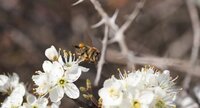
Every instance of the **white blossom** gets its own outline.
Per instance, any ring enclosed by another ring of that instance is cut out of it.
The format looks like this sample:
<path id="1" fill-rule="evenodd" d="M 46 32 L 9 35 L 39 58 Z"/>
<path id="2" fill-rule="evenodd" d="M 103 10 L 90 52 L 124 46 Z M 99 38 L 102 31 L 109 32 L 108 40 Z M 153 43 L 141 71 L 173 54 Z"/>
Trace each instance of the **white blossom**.
<path id="1" fill-rule="evenodd" d="M 123 90 L 122 92 L 123 86 L 120 81 L 113 76 L 112 77 L 104 82 L 103 89 L 102 87 L 99 91 L 99 95 L 102 100 L 103 105 L 102 103 L 102 105 L 105 107 L 111 107 L 120 105 L 122 101 L 123 97 Z"/>
<path id="2" fill-rule="evenodd" d="M 0 92 L 8 94 L 10 94 L 15 88 L 16 87 L 20 84 L 19 81 L 19 76 L 15 73 L 14 72 L 12 76 L 8 75 L 10 76 L 2 75 L 0 75 Z"/>
<path id="3" fill-rule="evenodd" d="M 72 82 L 75 82 L 80 76 L 82 72 L 87 72 L 89 69 L 78 65 L 82 61 L 78 58 L 77 60 L 75 57 L 75 55 L 70 52 L 62 51 L 64 52 L 64 56 L 62 56 L 59 54 L 54 46 L 52 46 L 46 50 L 45 53 L 45 54 L 49 60 L 50 59 L 52 61 L 45 60 L 42 66 L 44 72 L 40 71 L 36 71 L 37 75 L 33 75 L 32 78 L 34 82 L 38 87 L 35 89 L 37 94 L 38 93 L 40 96 L 44 96 L 48 94 L 49 94 L 50 100 L 55 103 L 58 103 L 63 97 L 65 93 L 69 98 L 75 99 L 78 98 L 80 94 L 79 90 L 75 84 Z M 60 105 L 58 104 L 52 104 L 52 107 L 56 107 Z"/>
<path id="4" fill-rule="evenodd" d="M 176 89 L 175 86 L 174 79 L 171 78 L 168 70 L 166 70 L 162 72 L 156 71 L 155 72 L 153 68 L 144 68 L 135 72 L 129 72 L 131 73 L 125 72 L 123 75 L 120 71 L 120 79 L 117 79 L 113 77 L 112 78 L 105 81 L 104 84 L 103 88 L 100 89 L 99 92 L 100 99 L 102 99 L 102 107 L 105 108 L 170 108 L 175 107 L 174 101 L 176 97 L 176 95 L 180 89 Z M 108 91 L 112 89 L 112 92 Z M 115 95 L 115 98 L 111 97 Z"/>
<path id="5" fill-rule="evenodd" d="M 64 94 L 64 93 L 69 97 L 73 99 L 74 99 L 78 98 L 80 93 L 79 94 L 79 90 L 73 82 L 77 80 L 79 78 L 80 74 L 68 73 L 63 70 L 62 65 L 57 62 L 54 62 L 55 69 L 54 67 L 52 71 L 54 73 L 50 74 L 50 82 L 51 82 L 53 86 L 49 92 L 49 95 L 52 102 L 57 102 L 61 100 L 63 98 Z"/>
<path id="6" fill-rule="evenodd" d="M 43 71 L 45 72 L 40 71 L 36 71 L 37 75 L 33 75 L 32 78 L 34 82 L 38 87 L 34 90 L 36 90 L 36 93 L 40 94 L 38 95 L 43 95 L 47 93 L 51 88 L 52 85 L 53 87 L 53 85 L 50 81 L 51 78 L 49 77 L 53 75 L 50 75 L 54 73 L 52 72 L 54 67 L 54 65 L 52 64 L 55 64 L 51 62 L 46 60 L 45 62 L 44 60 L 42 67 L 43 67 Z"/>
<path id="7" fill-rule="evenodd" d="M 10 95 L 6 98 L 2 104 L 1 108 L 16 108 L 21 107 L 23 101 L 23 97 L 25 94 L 25 88 L 23 84 L 18 84 L 14 89 Z"/>
<path id="8" fill-rule="evenodd" d="M 134 93 L 131 93 L 130 97 L 128 97 L 131 104 L 130 108 L 149 108 L 151 104 L 153 101 L 154 97 L 154 93 L 151 91 L 144 91 L 146 90 L 142 91 L 139 90 L 135 89 L 137 90 L 128 91 L 129 92 L 133 92 L 134 91 Z"/>
<path id="9" fill-rule="evenodd" d="M 26 108 L 47 108 L 48 100 L 48 99 L 43 97 L 41 98 L 37 98 L 33 95 L 32 94 L 28 94 L 26 97 L 26 101 L 28 102 L 24 103 L 23 102 L 23 107 Z"/>

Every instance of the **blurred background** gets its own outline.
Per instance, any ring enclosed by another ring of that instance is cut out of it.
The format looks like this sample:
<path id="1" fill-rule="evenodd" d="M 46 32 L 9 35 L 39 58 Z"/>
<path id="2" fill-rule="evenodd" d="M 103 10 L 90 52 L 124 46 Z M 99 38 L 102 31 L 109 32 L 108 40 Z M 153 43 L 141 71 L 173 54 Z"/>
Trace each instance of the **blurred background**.
<path id="1" fill-rule="evenodd" d="M 29 85 L 33 84 L 31 77 L 36 70 L 42 70 L 42 62 L 47 59 L 44 54 L 45 49 L 53 45 L 57 48 L 69 50 L 73 52 L 75 51 L 73 46 L 81 42 L 86 42 L 90 39 L 84 37 L 88 35 L 91 39 L 94 46 L 100 50 L 101 50 L 101 41 L 104 34 L 103 27 L 92 29 L 91 26 L 99 21 L 101 17 L 96 11 L 91 3 L 87 0 L 79 5 L 73 6 L 72 5 L 76 0 L 0 0 L 0 74 L 7 73 L 5 74 L 10 74 L 14 72 L 18 73 L 22 82 Z M 146 0 L 144 7 L 137 17 L 125 33 L 126 44 L 131 51 L 134 51 L 134 54 L 138 56 L 146 56 L 164 58 L 171 58 L 174 60 L 180 60 L 187 64 L 189 63 L 193 42 L 193 30 L 190 16 L 187 5 L 185 0 Z M 189 84 L 189 89 L 184 89 L 180 95 L 181 99 L 177 100 L 178 107 L 183 108 L 199 108 L 200 91 L 199 82 L 200 73 L 191 74 L 192 79 Z M 117 24 L 120 25 L 125 21 L 127 17 L 134 9 L 138 0 L 99 0 L 106 12 L 111 16 L 117 8 L 120 10 L 117 19 Z M 109 77 L 113 74 L 118 74 L 117 69 L 118 68 L 126 69 L 126 65 L 110 61 L 107 60 L 103 68 L 102 78 L 100 82 L 100 86 L 95 88 L 97 89 L 102 86 L 103 80 Z M 179 71 L 185 69 L 182 64 L 180 67 L 164 67 L 171 71 L 173 77 L 179 76 L 177 82 L 180 87 L 183 87 L 183 81 L 190 72 L 186 71 Z M 91 68 L 90 72 L 83 74 L 80 81 L 75 82 L 83 87 L 84 83 L 84 79 L 88 78 L 93 81 L 96 75 L 96 65 L 91 63 L 83 63 L 83 65 Z M 61 107 L 78 108 L 70 99 L 65 98 L 62 103 Z M 199 13 L 200 0 L 194 0 L 195 6 Z M 118 49 L 117 43 L 108 46 L 111 49 Z M 195 66 L 199 67 L 199 59 L 196 60 Z M 144 65 L 139 64 L 135 64 L 136 69 Z M 188 103 L 185 107 L 182 102 Z M 195 72 L 200 72 L 200 70 L 196 70 Z"/>

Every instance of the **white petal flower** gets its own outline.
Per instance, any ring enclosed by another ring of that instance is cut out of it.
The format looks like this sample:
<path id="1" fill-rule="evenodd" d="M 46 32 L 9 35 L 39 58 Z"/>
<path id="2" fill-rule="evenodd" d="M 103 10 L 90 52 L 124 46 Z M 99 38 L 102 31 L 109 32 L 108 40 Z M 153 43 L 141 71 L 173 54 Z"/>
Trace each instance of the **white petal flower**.
<path id="1" fill-rule="evenodd" d="M 41 95 L 44 95 L 49 93 L 49 96 L 52 102 L 57 102 L 61 100 L 65 94 L 70 98 L 74 99 L 78 98 L 80 94 L 78 89 L 75 84 L 72 83 L 77 80 L 80 76 L 80 72 L 74 73 L 69 73 L 66 71 L 64 71 L 63 67 L 59 62 L 55 61 L 53 63 L 45 61 L 43 67 L 45 71 L 46 69 L 46 72 L 37 71 L 38 75 L 33 75 L 32 79 L 38 87 L 36 88 L 36 92 Z M 49 67 L 50 69 L 46 68 Z"/>
<path id="2" fill-rule="evenodd" d="M 50 99 L 51 101 L 56 103 L 62 99 L 65 93 L 69 98 L 75 99 L 78 98 L 80 94 L 79 90 L 75 84 L 72 82 L 75 82 L 80 76 L 82 72 L 87 72 L 89 69 L 78 65 L 81 61 L 80 59 L 76 59 L 74 54 L 73 53 L 64 51 L 64 57 L 63 57 L 59 54 L 54 46 L 52 46 L 46 50 L 45 53 L 48 59 L 52 60 L 50 61 L 45 60 L 42 66 L 44 72 L 40 71 L 37 71 L 37 75 L 33 75 L 32 78 L 34 82 L 38 87 L 35 89 L 37 94 L 38 93 L 41 97 L 42 96 L 49 94 Z"/>
<path id="3" fill-rule="evenodd" d="M 59 56 L 59 54 L 54 46 L 52 45 L 51 47 L 45 50 L 45 54 L 48 59 L 52 61 L 57 61 Z"/>
<path id="4" fill-rule="evenodd" d="M 39 98 L 37 99 L 34 95 L 30 94 L 28 94 L 26 98 L 27 103 L 23 103 L 23 107 L 26 108 L 47 108 L 48 100 L 47 98 Z"/>
<path id="5" fill-rule="evenodd" d="M 40 95 L 44 95 L 43 94 L 47 93 L 51 86 L 51 83 L 50 85 L 49 80 L 48 73 L 44 73 L 40 71 L 35 72 L 39 75 L 33 75 L 32 78 L 34 82 L 38 87 L 35 89 L 37 91 L 34 91 Z"/>
<path id="6" fill-rule="evenodd" d="M 99 91 L 99 95 L 102 100 L 102 104 L 104 107 L 108 106 L 113 107 L 111 106 L 116 106 L 121 104 L 123 96 L 122 88 L 123 86 L 119 80 L 117 80 L 113 75 L 112 77 L 104 82 L 104 84 L 103 89 L 102 87 Z"/>
<path id="7" fill-rule="evenodd" d="M 21 106 L 23 100 L 23 96 L 16 94 L 14 95 L 12 95 L 8 96 L 2 104 L 1 108 L 17 108 Z"/>
<path id="8" fill-rule="evenodd" d="M 58 66 L 54 68 L 54 72 L 56 72 L 56 74 L 52 74 L 51 80 L 54 85 L 55 82 L 55 85 L 52 90 L 51 90 L 49 94 L 50 94 L 50 98 L 52 102 L 57 102 L 61 100 L 63 98 L 64 94 L 64 93 L 70 98 L 74 99 L 78 98 L 80 94 L 78 89 L 75 84 L 72 83 L 77 79 L 78 76 L 79 78 L 79 74 L 76 78 L 75 76 L 78 74 L 73 74 L 64 72 L 63 68 L 61 68 L 61 64 L 60 66 Z M 59 65 L 58 63 L 57 65 Z"/>
<path id="9" fill-rule="evenodd" d="M 0 85 L 1 83 L 0 88 L 0 92 L 10 94 L 15 88 L 16 87 L 20 84 L 19 81 L 19 76 L 15 73 L 14 72 L 12 76 L 0 75 Z"/>
<path id="10" fill-rule="evenodd" d="M 126 76 L 128 77 L 123 80 L 123 82 L 124 80 L 126 84 L 124 85 L 127 87 L 137 87 L 142 86 L 144 82 L 142 80 L 143 75 L 139 72 L 134 72 L 136 73 L 131 72 L 133 73 L 130 73 Z"/>
<path id="11" fill-rule="evenodd" d="M 131 100 L 131 104 L 132 108 L 149 108 L 149 107 L 154 100 L 154 93 L 151 91 L 139 91 L 137 89 L 134 95 L 132 95 L 133 97 L 129 100 Z"/>
<path id="12" fill-rule="evenodd" d="M 175 85 L 174 80 L 176 79 L 172 79 L 170 76 L 169 71 L 166 70 L 162 72 L 158 72 L 158 71 L 155 72 L 153 68 L 144 68 L 140 70 L 137 70 L 139 71 L 129 73 L 125 72 L 125 74 L 120 73 L 120 78 L 119 80 L 113 77 L 112 78 L 105 81 L 104 84 L 103 88 L 100 89 L 99 92 L 100 99 L 102 99 L 102 107 L 105 108 L 170 108 L 175 107 L 174 101 L 177 93 L 178 93 L 178 89 L 177 89 L 173 86 Z"/>
<path id="13" fill-rule="evenodd" d="M 162 73 L 158 73 L 157 76 L 157 85 L 155 85 L 154 92 L 155 93 L 157 97 L 156 98 L 155 106 L 170 107 L 175 107 L 175 106 L 174 102 L 177 94 L 180 89 L 175 88 L 175 85 L 174 80 L 176 80 L 176 78 L 174 79 L 173 80 L 170 76 L 170 72 L 167 70 L 163 71 Z"/>
<path id="14" fill-rule="evenodd" d="M 16 108 L 20 107 L 23 101 L 23 97 L 25 94 L 25 88 L 23 84 L 18 84 L 14 89 L 10 95 L 6 98 L 2 104 L 1 108 Z"/>
<path id="15" fill-rule="evenodd" d="M 36 93 L 40 94 L 38 95 L 43 95 L 49 92 L 49 91 L 52 87 L 56 85 L 57 81 L 58 78 L 63 77 L 61 76 L 65 73 L 64 72 L 62 69 L 62 65 L 59 64 L 61 63 L 55 62 L 51 63 L 50 61 L 44 61 L 43 66 L 43 68 L 44 72 L 39 71 L 35 72 L 39 75 L 33 75 L 32 78 L 35 83 L 38 87 L 34 90 L 36 90 Z"/>

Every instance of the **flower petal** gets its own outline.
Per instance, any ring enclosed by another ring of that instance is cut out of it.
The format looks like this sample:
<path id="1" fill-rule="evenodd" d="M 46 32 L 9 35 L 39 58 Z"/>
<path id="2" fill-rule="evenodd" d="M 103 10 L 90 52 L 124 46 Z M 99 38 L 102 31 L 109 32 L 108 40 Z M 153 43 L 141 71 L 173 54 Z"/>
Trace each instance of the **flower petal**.
<path id="1" fill-rule="evenodd" d="M 64 88 L 64 90 L 66 94 L 69 98 L 76 99 L 78 98 L 80 94 L 79 90 L 75 84 L 71 83 L 67 83 Z"/>
<path id="2" fill-rule="evenodd" d="M 50 90 L 49 96 L 51 101 L 53 102 L 57 102 L 61 100 L 63 98 L 64 94 L 63 88 L 57 86 L 56 88 L 55 86 L 54 90 L 53 88 L 51 92 Z"/>
<path id="3" fill-rule="evenodd" d="M 154 96 L 153 92 L 149 91 L 145 91 L 147 92 L 143 92 L 142 94 L 143 95 L 139 97 L 139 99 L 142 103 L 149 104 L 153 101 L 154 97 Z M 147 97 L 148 97 L 148 98 L 147 99 Z"/>
<path id="4" fill-rule="evenodd" d="M 48 99 L 46 98 L 40 98 L 37 100 L 37 104 L 41 107 L 38 108 L 46 108 L 48 103 Z"/>
<path id="5" fill-rule="evenodd" d="M 50 72 L 51 70 L 53 65 L 52 64 L 50 61 L 45 60 L 42 65 L 44 72 Z"/>
<path id="6" fill-rule="evenodd" d="M 14 90 L 13 89 L 11 96 L 13 94 L 17 94 L 23 96 L 24 96 L 26 91 L 25 86 L 21 83 L 17 85 Z"/>
<path id="7" fill-rule="evenodd" d="M 59 79 L 64 75 L 64 71 L 61 64 L 57 62 L 53 62 L 53 66 L 50 74 L 49 75 L 49 79 L 50 81 L 54 86 L 55 82 L 56 84 L 58 79 Z"/>
<path id="8" fill-rule="evenodd" d="M 18 85 L 19 81 L 19 77 L 16 73 L 12 73 L 14 74 L 10 77 L 10 83 L 12 87 L 16 87 L 14 86 Z"/>
<path id="9" fill-rule="evenodd" d="M 32 94 L 28 94 L 28 96 L 26 98 L 27 102 L 30 104 L 34 103 L 36 101 L 36 97 L 33 95 Z"/>
<path id="10" fill-rule="evenodd" d="M 74 74 L 70 73 L 66 73 L 66 75 L 65 75 L 68 82 L 73 82 L 77 80 L 80 76 L 81 74 L 81 70 L 79 69 L 78 68 L 77 73 Z"/>
<path id="11" fill-rule="evenodd" d="M 48 59 L 53 61 L 55 58 L 56 56 L 58 59 L 58 53 L 55 47 L 52 45 L 51 47 L 45 50 L 45 55 Z"/>
<path id="12" fill-rule="evenodd" d="M 42 71 L 37 71 L 38 75 L 33 75 L 32 78 L 35 84 L 37 85 L 41 85 L 45 83 L 46 81 L 47 83 L 47 74 L 45 73 L 40 72 Z"/>
<path id="13" fill-rule="evenodd" d="M 79 66 L 79 68 L 80 68 L 82 72 L 88 72 L 89 70 L 89 68 L 86 68 L 82 66 Z"/>
<path id="14" fill-rule="evenodd" d="M 2 86 L 7 83 L 7 82 L 9 78 L 5 75 L 0 75 L 0 86 Z"/>
<path id="15" fill-rule="evenodd" d="M 61 103 L 60 101 L 56 103 L 52 103 L 51 108 L 59 108 L 59 107 Z"/>

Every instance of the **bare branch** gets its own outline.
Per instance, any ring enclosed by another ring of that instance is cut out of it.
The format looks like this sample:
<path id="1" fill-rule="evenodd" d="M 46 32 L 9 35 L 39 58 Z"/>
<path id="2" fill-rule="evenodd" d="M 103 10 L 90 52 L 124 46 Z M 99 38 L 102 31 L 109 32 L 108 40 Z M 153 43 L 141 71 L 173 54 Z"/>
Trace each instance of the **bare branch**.
<path id="1" fill-rule="evenodd" d="M 94 85 L 97 86 L 101 76 L 103 65 L 105 62 L 105 56 L 107 47 L 108 35 L 109 29 L 108 31 L 108 26 L 105 26 L 104 37 L 102 41 L 102 45 L 101 56 L 97 66 L 97 72 L 95 80 Z"/>
<path id="2" fill-rule="evenodd" d="M 101 5 L 98 0 L 90 0 L 93 5 L 97 11 L 101 16 L 102 18 L 105 22 L 104 23 L 109 26 L 109 27 L 115 31 L 117 31 L 119 27 L 117 27 L 119 26 L 114 23 L 113 22 L 111 19 L 113 19 L 108 16 L 108 15 L 103 9 Z"/>
<path id="3" fill-rule="evenodd" d="M 192 67 L 191 67 L 189 62 L 186 60 L 182 60 L 171 58 L 156 57 L 150 56 L 141 56 L 143 57 L 134 56 L 133 61 L 132 59 L 132 64 L 138 64 L 145 65 L 147 64 L 157 66 L 157 67 L 162 69 L 171 68 L 178 70 L 178 71 L 187 73 L 191 75 L 193 75 L 199 77 L 200 77 L 200 72 L 199 74 L 200 66 Z M 122 56 L 124 55 L 120 54 L 120 53 L 121 52 L 115 50 L 107 49 L 106 58 L 107 61 L 110 62 L 119 64 L 126 65 L 127 61 L 127 58 Z M 111 55 L 113 56 L 108 56 Z M 194 71 L 191 71 L 192 70 Z"/>
<path id="4" fill-rule="evenodd" d="M 197 9 L 193 1 L 189 0 L 186 0 L 186 3 L 188 7 L 189 14 L 191 19 L 193 31 L 193 44 L 190 60 L 190 66 L 193 67 L 194 67 L 195 64 L 197 59 L 198 59 L 199 46 L 200 42 L 200 23 Z M 191 76 L 192 75 L 188 74 L 185 79 L 183 83 L 183 87 L 186 89 L 189 88 L 189 84 L 191 80 Z M 192 71 L 194 70 L 189 70 Z"/>
<path id="5" fill-rule="evenodd" d="M 123 55 L 123 56 L 127 57 L 127 64 L 129 64 L 130 60 L 133 60 L 134 54 L 133 56 L 133 52 L 129 50 L 126 44 L 124 37 L 125 37 L 124 34 L 125 30 L 129 27 L 132 22 L 136 17 L 139 13 L 141 9 L 144 5 L 145 0 L 141 0 L 136 6 L 136 7 L 132 13 L 129 16 L 127 20 L 122 26 L 123 27 L 119 28 L 115 21 L 116 21 L 117 16 L 118 14 L 118 10 L 116 10 L 116 11 L 112 17 L 109 17 L 107 13 L 104 10 L 98 0 L 90 0 L 93 5 L 99 14 L 101 15 L 102 19 L 96 24 L 91 27 L 95 28 L 98 27 L 104 24 L 105 24 L 105 35 L 102 43 L 103 48 L 102 49 L 102 54 L 98 63 L 97 68 L 97 74 L 95 80 L 95 85 L 97 86 L 100 79 L 101 71 L 102 71 L 102 67 L 105 61 L 104 59 L 105 57 L 105 53 L 107 45 L 108 37 L 108 33 L 110 31 L 111 33 L 113 30 L 114 35 L 110 37 L 112 37 L 111 41 L 116 42 L 118 43 L 121 50 L 121 52 Z M 108 32 L 108 27 L 109 29 L 109 31 Z"/>
<path id="6" fill-rule="evenodd" d="M 134 55 L 129 56 L 127 55 L 131 52 L 133 53 L 131 50 L 130 52 L 125 42 L 124 36 L 125 37 L 124 33 L 125 31 L 130 25 L 139 13 L 142 8 L 143 8 L 145 1 L 146 0 L 141 0 L 136 6 L 136 8 L 134 10 L 129 16 L 126 22 L 117 30 L 115 35 L 110 41 L 110 43 L 117 42 L 119 44 L 121 51 L 121 53 L 128 57 L 131 57 L 131 58 L 127 60 L 131 60 L 132 56 Z"/>
<path id="7" fill-rule="evenodd" d="M 141 0 L 141 2 L 139 2 L 136 6 L 136 7 L 132 13 L 131 13 L 126 21 L 120 28 L 121 31 L 124 32 L 125 32 L 126 29 L 130 26 L 133 21 L 138 15 L 140 11 L 143 7 L 145 2 L 145 0 Z"/>
<path id="8" fill-rule="evenodd" d="M 72 4 L 72 6 L 78 5 L 79 4 L 83 2 L 85 0 L 78 0 L 78 1 Z"/>

